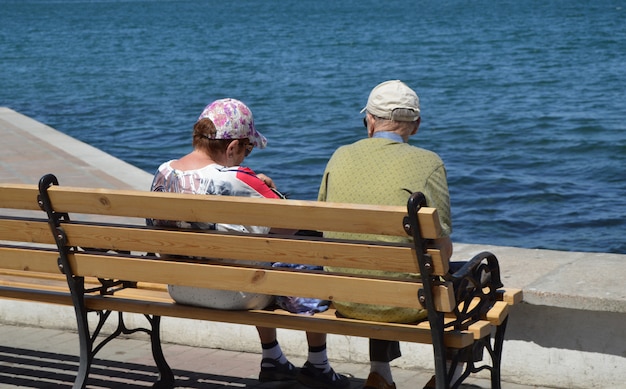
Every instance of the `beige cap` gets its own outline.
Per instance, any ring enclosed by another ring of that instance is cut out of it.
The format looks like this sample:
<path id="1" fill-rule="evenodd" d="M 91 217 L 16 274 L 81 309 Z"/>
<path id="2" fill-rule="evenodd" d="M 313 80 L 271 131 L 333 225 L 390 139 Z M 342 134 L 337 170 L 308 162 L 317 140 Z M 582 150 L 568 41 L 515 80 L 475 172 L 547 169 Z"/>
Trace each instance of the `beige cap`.
<path id="1" fill-rule="evenodd" d="M 361 113 L 366 111 L 373 115 L 384 119 L 388 119 L 398 121 L 415 121 L 419 119 L 420 113 L 419 99 L 416 93 L 404 83 L 399 80 L 390 80 L 377 85 L 371 92 L 368 99 L 367 104 L 361 111 Z M 400 111 L 395 111 L 398 109 L 403 109 Z"/>

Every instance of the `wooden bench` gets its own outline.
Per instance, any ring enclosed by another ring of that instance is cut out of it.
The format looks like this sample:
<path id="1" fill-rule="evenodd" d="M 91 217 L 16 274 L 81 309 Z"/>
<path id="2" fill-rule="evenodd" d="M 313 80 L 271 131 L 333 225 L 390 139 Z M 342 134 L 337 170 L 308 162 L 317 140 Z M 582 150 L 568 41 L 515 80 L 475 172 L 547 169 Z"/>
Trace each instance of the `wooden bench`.
<path id="1" fill-rule="evenodd" d="M 521 301 L 521 291 L 502 289 L 497 258 L 489 252 L 479 253 L 454 273 L 450 273 L 449 254 L 429 247 L 429 241 L 437 236 L 440 228 L 436 209 L 426 207 L 421 193 L 412 194 L 407 207 L 323 203 L 311 201 L 242 198 L 225 196 L 205 196 L 118 190 L 60 187 L 54 175 L 43 176 L 38 188 L 26 185 L 0 185 L 0 207 L 32 210 L 40 206 L 48 215 L 47 219 L 9 216 L 0 219 L 0 240 L 8 241 L 0 247 L 0 296 L 75 306 L 80 341 L 80 365 L 74 388 L 85 388 L 94 354 L 119 334 L 141 331 L 149 334 L 159 377 L 155 387 L 174 387 L 174 376 L 161 350 L 159 317 L 166 316 L 432 344 L 434 353 L 437 388 L 457 387 L 469 374 L 489 369 L 493 388 L 500 388 L 500 364 L 509 306 Z M 410 324 L 372 322 L 341 317 L 332 309 L 312 316 L 293 314 L 274 307 L 261 310 L 231 311 L 202 308 L 174 303 L 167 292 L 167 284 L 235 290 L 274 295 L 307 297 L 391 306 L 428 309 L 428 321 Z M 337 231 L 395 236 L 413 236 L 414 244 L 373 241 L 343 241 L 310 236 L 246 234 L 150 227 L 136 223 L 137 218 L 231 223 L 313 231 Z M 394 279 L 373 276 L 254 266 L 250 261 L 282 262 L 353 268 L 422 273 L 422 280 Z M 149 324 L 146 328 L 128 329 L 122 312 L 145 314 Z M 451 372 L 456 363 L 467 362 L 462 379 L 451 385 Z M 237 263 L 172 259 L 176 257 L 208 257 L 230 259 Z M 116 318 L 116 330 L 104 336 L 100 333 L 104 324 Z M 97 325 L 90 328 L 88 314 L 97 312 Z M 59 274 L 68 282 L 59 287 Z M 445 367 L 447 358 L 455 363 L 449 368 Z M 32 247 L 35 242 L 49 247 Z"/>

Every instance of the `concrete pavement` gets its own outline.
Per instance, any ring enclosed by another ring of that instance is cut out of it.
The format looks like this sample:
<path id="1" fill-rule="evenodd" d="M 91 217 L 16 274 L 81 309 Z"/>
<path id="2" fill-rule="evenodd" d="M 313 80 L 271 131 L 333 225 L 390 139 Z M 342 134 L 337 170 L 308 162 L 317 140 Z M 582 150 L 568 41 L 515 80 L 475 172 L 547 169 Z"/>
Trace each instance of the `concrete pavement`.
<path id="1" fill-rule="evenodd" d="M 0 131 L 2 138 L 0 165 L 0 182 L 37 184 L 40 177 L 48 173 L 54 173 L 63 185 L 86 187 L 98 187 L 116 189 L 130 189 L 149 190 L 152 179 L 152 175 L 104 152 L 8 108 L 0 107 Z"/>
<path id="2" fill-rule="evenodd" d="M 78 366 L 78 335 L 71 331 L 0 324 L 0 388 L 71 388 Z M 306 388 L 294 382 L 261 384 L 257 381 L 260 359 L 260 354 L 196 347 L 165 343 L 163 347 L 165 356 L 175 374 L 178 388 L 259 388 L 302 389 Z M 150 344 L 146 336 L 139 335 L 115 340 L 110 343 L 97 354 L 93 365 L 88 388 L 140 388 L 152 386 L 158 375 L 150 351 Z M 433 372 L 425 370 L 394 369 L 394 377 L 398 388 L 421 388 L 430 378 Z M 332 362 L 334 369 L 351 377 L 351 388 L 361 388 L 369 372 L 369 366 L 365 364 Z M 470 379 L 463 389 L 489 388 L 489 382 L 483 379 Z M 503 382 L 503 389 L 545 389 L 548 387 L 528 386 Z M 304 358 L 294 357 L 290 360 L 298 366 L 304 363 Z"/>

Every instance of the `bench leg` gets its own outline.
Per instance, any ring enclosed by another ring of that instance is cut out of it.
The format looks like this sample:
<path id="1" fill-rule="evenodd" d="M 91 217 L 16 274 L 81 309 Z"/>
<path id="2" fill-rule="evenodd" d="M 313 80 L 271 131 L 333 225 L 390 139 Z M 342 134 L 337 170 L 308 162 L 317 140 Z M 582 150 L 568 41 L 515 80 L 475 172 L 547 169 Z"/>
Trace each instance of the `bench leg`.
<path id="1" fill-rule="evenodd" d="M 83 355 L 81 351 L 80 364 L 79 369 L 75 380 L 73 385 L 73 389 L 82 389 L 86 387 L 87 380 L 90 368 L 91 362 L 86 360 Z"/>
<path id="2" fill-rule="evenodd" d="M 501 389 L 501 363 L 503 347 L 505 333 L 508 320 L 508 317 L 497 327 L 494 342 L 492 360 L 493 364 L 491 374 L 491 381 L 492 389 Z"/>
<path id="3" fill-rule="evenodd" d="M 440 331 L 434 330 L 432 334 L 432 338 L 435 366 L 435 379 L 436 389 L 450 389 L 450 383 L 448 379 L 447 366 L 447 359 L 448 357 L 446 347 L 444 346 L 443 335 L 443 322 L 444 318 L 443 313 L 433 311 L 433 313 L 429 312 L 429 319 L 431 326 L 431 328 L 440 329 Z"/>
<path id="4" fill-rule="evenodd" d="M 111 315 L 112 311 L 95 311 L 99 317 L 98 322 L 92 334 L 89 328 L 86 305 L 82 298 L 78 298 L 74 302 L 77 321 L 77 328 L 79 336 L 80 358 L 79 367 L 76 378 L 74 382 L 73 389 L 85 389 L 90 370 L 94 357 L 104 346 L 117 337 L 122 334 L 130 334 L 139 331 L 149 334 L 151 343 L 151 347 L 154 360 L 159 372 L 159 377 L 152 388 L 163 389 L 170 389 L 175 387 L 175 379 L 172 371 L 165 359 L 162 349 L 160 339 L 160 316 L 151 316 L 145 315 L 150 324 L 150 329 L 144 328 L 128 329 L 125 324 L 122 312 L 117 312 L 118 320 L 118 324 L 115 331 L 97 344 L 94 343 L 105 323 Z M 83 280 L 77 277 L 71 285 L 79 290 L 83 288 Z"/>
<path id="5" fill-rule="evenodd" d="M 81 389 L 85 388 L 91 365 L 93 358 L 92 352 L 93 344 L 90 334 L 85 303 L 82 297 L 84 289 L 84 279 L 80 277 L 67 276 L 72 292 L 72 296 L 77 322 L 77 329 L 79 337 L 79 367 L 76 378 L 73 385 L 73 389 Z"/>
<path id="6" fill-rule="evenodd" d="M 154 360 L 159 372 L 159 378 L 152 388 L 163 389 L 167 389 L 174 388 L 175 382 L 175 378 L 173 373 L 164 356 L 162 349 L 160 335 L 160 324 L 161 316 L 154 316 L 150 317 L 146 316 L 150 322 L 152 328 L 150 332 L 151 346 Z"/>
<path id="7" fill-rule="evenodd" d="M 435 379 L 436 389 L 450 389 L 450 384 L 449 384 L 445 357 L 442 361 L 438 358 L 435 362 Z"/>

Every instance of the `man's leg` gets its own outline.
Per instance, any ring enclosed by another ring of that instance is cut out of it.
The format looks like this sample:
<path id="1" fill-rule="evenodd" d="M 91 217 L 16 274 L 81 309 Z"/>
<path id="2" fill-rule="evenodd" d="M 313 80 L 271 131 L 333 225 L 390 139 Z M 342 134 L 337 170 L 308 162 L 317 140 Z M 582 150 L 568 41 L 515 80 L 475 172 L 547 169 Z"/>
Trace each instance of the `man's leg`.
<path id="1" fill-rule="evenodd" d="M 350 383 L 348 377 L 337 373 L 333 370 L 328 361 L 327 354 L 326 339 L 327 337 L 325 333 L 317 333 L 307 332 L 308 352 L 307 361 L 301 369 L 297 379 L 303 385 L 315 388 L 326 388 L 341 389 L 349 387 Z"/>
<path id="2" fill-rule="evenodd" d="M 375 339 L 370 339 L 369 343 L 370 349 L 370 374 L 365 386 L 366 389 L 395 388 L 395 386 L 389 362 L 401 356 L 401 354 L 399 342 Z M 381 382 L 382 378 L 385 382 Z"/>
<path id="3" fill-rule="evenodd" d="M 259 374 L 259 381 L 263 382 L 274 381 L 292 380 L 296 378 L 297 370 L 288 360 L 284 354 L 277 340 L 276 328 L 257 327 L 258 332 L 262 348 L 262 353 L 261 370 Z"/>

